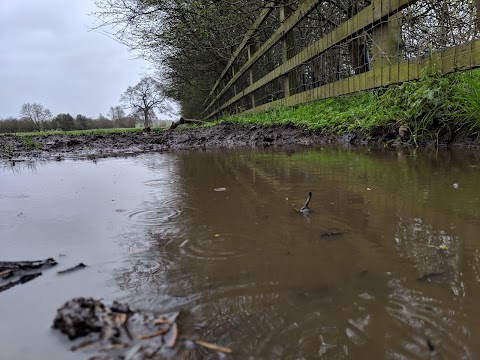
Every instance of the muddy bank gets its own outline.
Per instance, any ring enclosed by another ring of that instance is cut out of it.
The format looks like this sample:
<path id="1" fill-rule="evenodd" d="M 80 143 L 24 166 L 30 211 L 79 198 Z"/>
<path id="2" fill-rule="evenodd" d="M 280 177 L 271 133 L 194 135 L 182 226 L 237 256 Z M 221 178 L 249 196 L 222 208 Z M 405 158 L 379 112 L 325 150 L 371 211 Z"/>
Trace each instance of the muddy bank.
<path id="1" fill-rule="evenodd" d="M 180 149 L 200 149 L 224 147 L 285 146 L 303 145 L 310 146 L 322 144 L 345 144 L 368 145 L 397 146 L 402 143 L 412 143 L 412 137 L 408 132 L 395 125 L 376 128 L 372 134 L 352 133 L 341 135 L 326 135 L 297 127 L 292 122 L 280 125 L 243 125 L 228 123 L 224 123 L 216 126 L 192 129 L 144 133 L 122 133 L 79 135 L 48 135 L 27 137 L 5 135 L 0 137 L 0 158 L 13 160 L 36 159 L 93 158 L 134 154 L 155 151 L 164 151 Z M 467 129 L 456 131 L 449 129 L 440 129 L 431 136 L 418 141 L 418 145 L 428 147 L 441 146 L 480 149 L 480 141 L 476 135 L 469 133 Z"/>

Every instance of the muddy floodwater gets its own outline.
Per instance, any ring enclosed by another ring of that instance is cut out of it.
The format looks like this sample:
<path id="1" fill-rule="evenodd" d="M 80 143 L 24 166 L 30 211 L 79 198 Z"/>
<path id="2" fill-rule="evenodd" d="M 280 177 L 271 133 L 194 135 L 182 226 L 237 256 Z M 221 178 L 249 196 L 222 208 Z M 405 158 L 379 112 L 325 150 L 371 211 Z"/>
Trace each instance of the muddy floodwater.
<path id="1" fill-rule="evenodd" d="M 85 359 L 86 354 L 70 352 L 67 339 L 50 328 L 57 308 L 72 297 L 85 296 L 128 302 L 134 308 L 161 312 L 181 310 L 200 339 L 233 349 L 234 359 L 480 359 L 480 152 L 465 152 L 324 148 L 277 150 L 195 151 L 144 154 L 135 157 L 81 161 L 1 163 L 0 170 L 0 260 L 35 260 L 54 257 L 60 265 L 44 271 L 42 277 L 0 293 L 0 339 L 2 359 Z M 60 277 L 56 272 L 82 262 L 89 267 Z M 298 213 L 310 190 L 313 194 L 309 214 Z M 214 358 L 200 350 L 193 358 Z"/>

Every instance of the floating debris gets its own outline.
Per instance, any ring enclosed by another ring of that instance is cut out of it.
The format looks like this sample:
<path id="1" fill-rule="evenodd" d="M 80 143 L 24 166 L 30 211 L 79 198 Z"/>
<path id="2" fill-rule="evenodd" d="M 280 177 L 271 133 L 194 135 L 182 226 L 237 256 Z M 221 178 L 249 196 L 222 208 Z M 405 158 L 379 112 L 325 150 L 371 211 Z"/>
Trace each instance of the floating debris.
<path id="1" fill-rule="evenodd" d="M 203 347 L 207 348 L 211 350 L 217 351 L 225 353 L 232 353 L 232 351 L 231 349 L 226 347 L 220 346 L 214 344 L 199 340 L 196 340 L 195 343 Z"/>
<path id="2" fill-rule="evenodd" d="M 324 232 L 319 236 L 324 237 L 332 237 L 342 235 L 346 232 L 338 231 L 332 230 L 334 231 L 330 231 Z"/>
<path id="3" fill-rule="evenodd" d="M 434 248 L 438 250 L 448 251 L 446 250 L 448 250 L 448 246 L 446 244 L 442 244 L 438 246 L 430 244 L 426 246 L 433 248 Z"/>
<path id="4" fill-rule="evenodd" d="M 215 188 L 214 191 L 218 192 L 222 192 L 227 190 L 227 188 L 222 187 L 220 188 Z"/>
<path id="5" fill-rule="evenodd" d="M 42 272 L 37 270 L 46 269 L 57 265 L 57 263 L 52 257 L 45 260 L 29 261 L 6 261 L 0 262 L 0 292 L 7 290 L 17 285 L 24 284 L 42 275 Z M 9 281 L 3 281 L 1 280 L 8 280 Z"/>
<path id="6" fill-rule="evenodd" d="M 428 273 L 417 279 L 418 282 L 437 283 L 439 283 L 448 282 L 449 278 L 449 273 L 445 271 L 440 271 L 442 272 L 434 272 Z"/>
<path id="7" fill-rule="evenodd" d="M 23 275 L 17 280 L 13 280 L 7 283 L 0 286 L 0 292 L 7 290 L 15 286 L 20 284 L 24 284 L 42 275 L 41 271 L 36 273 Z"/>
<path id="8" fill-rule="evenodd" d="M 57 265 L 57 262 L 53 258 L 49 258 L 45 260 L 29 261 L 4 261 L 0 262 L 0 272 L 7 269 L 18 270 L 28 270 L 44 268 L 51 267 Z"/>
<path id="9" fill-rule="evenodd" d="M 74 266 L 74 267 L 59 271 L 56 273 L 60 275 L 72 272 L 86 267 L 88 266 L 82 263 L 77 264 L 79 265 Z"/>

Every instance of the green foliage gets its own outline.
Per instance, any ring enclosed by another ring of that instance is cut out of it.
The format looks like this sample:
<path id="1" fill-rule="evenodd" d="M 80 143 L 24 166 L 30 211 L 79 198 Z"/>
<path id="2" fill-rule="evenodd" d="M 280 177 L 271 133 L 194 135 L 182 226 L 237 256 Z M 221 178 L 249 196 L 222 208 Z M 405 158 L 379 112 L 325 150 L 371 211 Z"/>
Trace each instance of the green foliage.
<path id="1" fill-rule="evenodd" d="M 480 128 L 480 70 L 475 70 L 467 72 L 458 75 L 458 80 L 455 86 L 455 92 L 453 100 L 456 105 L 456 111 L 455 115 L 458 116 L 462 124 L 469 126 L 471 131 L 478 132 Z"/>
<path id="2" fill-rule="evenodd" d="M 5 142 L 2 146 L 1 150 L 3 154 L 2 153 L 3 157 L 8 157 L 6 158 L 13 156 L 13 147 L 11 143 L 12 142 Z"/>
<path id="3" fill-rule="evenodd" d="M 74 119 L 71 115 L 67 113 L 68 114 L 60 114 L 55 117 L 52 121 L 55 125 L 55 127 L 65 131 L 73 130 L 75 128 Z"/>
<path id="4" fill-rule="evenodd" d="M 454 91 L 455 76 L 451 76 L 427 75 L 419 81 L 413 81 L 389 87 L 381 97 L 379 104 L 379 109 L 390 109 L 390 117 L 389 121 L 397 121 L 409 130 L 411 140 L 416 147 L 419 140 L 433 136 L 432 129 L 442 127 L 445 122 L 451 119 L 453 105 L 451 101 Z"/>
<path id="5" fill-rule="evenodd" d="M 243 36 L 258 16 L 265 3 L 254 0 L 246 0 L 241 2 L 231 1 L 178 0 L 174 1 L 142 0 L 94 0 L 98 10 L 95 14 L 102 26 L 107 25 L 106 31 L 115 30 L 111 35 L 156 65 L 156 69 L 166 81 L 166 95 L 179 103 L 185 118 L 196 118 L 205 107 L 204 102 L 208 97 L 210 90 L 228 62 Z M 271 34 L 258 31 L 257 40 L 260 43 Z M 273 25 L 267 19 L 263 24 L 266 29 Z"/>
<path id="6" fill-rule="evenodd" d="M 41 147 L 41 143 L 37 141 L 34 140 L 32 136 L 26 136 L 22 138 L 22 143 L 25 148 L 29 150 L 39 149 Z"/>
<path id="7" fill-rule="evenodd" d="M 374 127 L 386 123 L 385 111 L 379 113 L 378 108 L 379 96 L 377 92 L 363 92 L 350 96 L 328 99 L 310 103 L 293 108 L 283 107 L 267 112 L 244 116 L 235 115 L 226 117 L 222 120 L 240 123 L 281 124 L 285 123 L 289 121 L 313 131 L 319 131 L 325 134 L 339 134 L 346 133 L 357 130 L 364 130 L 368 132 Z"/>
<path id="8" fill-rule="evenodd" d="M 131 117 L 127 117 L 114 122 L 104 117 L 100 116 L 96 119 L 88 118 L 82 115 L 77 115 L 74 120 L 69 114 L 60 114 L 50 121 L 46 121 L 42 122 L 43 129 L 40 133 L 38 126 L 30 119 L 18 119 L 14 118 L 0 119 L 0 134 L 5 133 L 24 133 L 39 134 L 48 131 L 56 130 L 60 129 L 65 131 L 72 130 L 101 129 L 128 128 L 135 127 L 135 119 Z"/>

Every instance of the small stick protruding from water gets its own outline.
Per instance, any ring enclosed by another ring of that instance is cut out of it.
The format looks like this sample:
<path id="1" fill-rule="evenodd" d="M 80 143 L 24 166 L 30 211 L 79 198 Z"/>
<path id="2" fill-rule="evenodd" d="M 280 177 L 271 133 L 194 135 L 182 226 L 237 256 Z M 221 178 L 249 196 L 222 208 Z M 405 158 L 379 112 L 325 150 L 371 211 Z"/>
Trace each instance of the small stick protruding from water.
<path id="1" fill-rule="evenodd" d="M 57 274 L 60 275 L 66 274 L 77 270 L 82 269 L 88 266 L 82 263 L 79 263 L 79 264 L 71 268 L 65 269 L 67 270 L 58 271 Z"/>
<path id="2" fill-rule="evenodd" d="M 310 191 L 306 200 L 306 201 L 300 210 L 300 212 L 309 212 L 310 210 L 309 206 L 308 206 L 312 196 L 312 192 Z"/>

